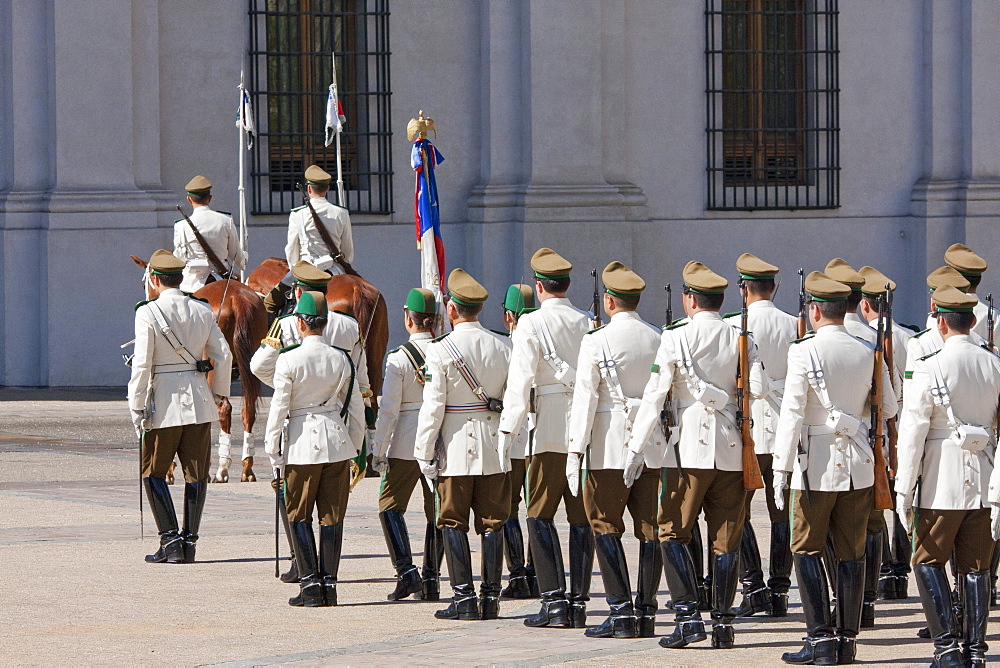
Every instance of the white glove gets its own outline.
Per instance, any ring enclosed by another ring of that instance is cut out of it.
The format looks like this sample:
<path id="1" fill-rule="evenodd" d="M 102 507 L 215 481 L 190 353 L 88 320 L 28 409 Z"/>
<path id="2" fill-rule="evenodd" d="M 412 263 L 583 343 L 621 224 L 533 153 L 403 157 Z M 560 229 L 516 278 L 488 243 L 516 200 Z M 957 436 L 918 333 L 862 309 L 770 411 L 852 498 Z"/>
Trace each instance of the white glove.
<path id="1" fill-rule="evenodd" d="M 644 466 L 645 459 L 643 454 L 629 450 L 628 453 L 623 474 L 625 485 L 630 488 L 642 473 Z"/>
<path id="2" fill-rule="evenodd" d="M 1000 515 L 1000 505 L 991 505 L 991 532 L 994 540 L 1000 540 Z"/>
<path id="3" fill-rule="evenodd" d="M 417 460 L 422 474 L 429 480 L 433 480 L 437 479 L 438 473 L 438 467 L 436 461 L 419 460 Z"/>
<path id="4" fill-rule="evenodd" d="M 581 455 L 574 453 L 567 453 L 566 472 L 567 483 L 570 493 L 575 497 L 579 495 L 579 489 L 581 462 L 582 458 Z"/>
<path id="5" fill-rule="evenodd" d="M 896 512 L 899 519 L 905 529 L 909 531 L 912 525 L 914 515 L 912 495 L 908 494 L 898 493 L 896 496 Z"/>
<path id="6" fill-rule="evenodd" d="M 774 500 L 777 510 L 782 511 L 785 509 L 784 491 L 788 489 L 788 483 L 789 473 L 778 470 L 773 470 L 773 488 Z"/>
<path id="7" fill-rule="evenodd" d="M 389 469 L 388 459 L 384 456 L 373 454 L 372 459 L 372 467 L 378 474 L 385 474 Z"/>
<path id="8" fill-rule="evenodd" d="M 272 470 L 278 471 L 279 477 L 283 479 L 285 476 L 285 463 L 282 455 L 269 455 Z"/>
<path id="9" fill-rule="evenodd" d="M 137 436 L 141 438 L 143 432 L 148 430 L 149 421 L 151 416 L 149 409 L 139 410 L 132 409 L 132 421 L 136 430 Z"/>
<path id="10" fill-rule="evenodd" d="M 507 473 L 511 471 L 510 452 L 513 438 L 509 432 L 500 431 L 499 435 L 498 446 L 499 461 L 500 467 L 502 473 Z"/>

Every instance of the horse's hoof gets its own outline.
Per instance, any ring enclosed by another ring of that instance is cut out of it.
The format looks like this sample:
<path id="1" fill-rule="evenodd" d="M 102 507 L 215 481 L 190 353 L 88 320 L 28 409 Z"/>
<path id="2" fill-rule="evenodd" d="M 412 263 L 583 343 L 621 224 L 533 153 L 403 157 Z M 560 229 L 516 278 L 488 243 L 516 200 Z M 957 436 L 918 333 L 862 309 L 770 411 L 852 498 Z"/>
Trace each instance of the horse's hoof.
<path id="1" fill-rule="evenodd" d="M 256 478 L 252 469 L 253 463 L 253 457 L 247 457 L 242 460 L 243 468 L 241 478 L 241 482 L 256 482 Z"/>
<path id="2" fill-rule="evenodd" d="M 166 475 L 166 480 L 168 485 L 174 484 L 175 480 L 174 471 L 176 464 L 172 462 L 168 471 Z"/>
<path id="3" fill-rule="evenodd" d="M 214 475 L 211 480 L 212 483 L 227 483 L 229 480 L 229 474 L 228 469 L 219 468 Z"/>

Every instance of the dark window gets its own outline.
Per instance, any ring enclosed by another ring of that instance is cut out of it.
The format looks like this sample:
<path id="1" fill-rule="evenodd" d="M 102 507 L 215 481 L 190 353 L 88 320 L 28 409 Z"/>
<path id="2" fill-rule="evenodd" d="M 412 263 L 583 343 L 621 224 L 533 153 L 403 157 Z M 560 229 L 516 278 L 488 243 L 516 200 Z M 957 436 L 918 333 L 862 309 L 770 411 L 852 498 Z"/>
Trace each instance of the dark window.
<path id="1" fill-rule="evenodd" d="M 839 140 L 838 15 L 837 0 L 706 0 L 707 108 L 707 180 L 709 209 L 766 209 L 833 208 L 839 206 Z"/>
<path id="2" fill-rule="evenodd" d="M 329 84 L 333 77 L 332 52 L 336 55 L 338 95 L 347 120 L 341 136 L 342 166 L 347 208 L 354 212 L 386 214 L 392 211 L 388 0 L 250 0 L 250 66 L 248 86 L 254 107 L 258 136 L 250 155 L 249 173 L 252 186 L 252 209 L 254 214 L 284 213 L 301 202 L 294 188 L 308 165 L 317 164 L 336 177 L 336 145 L 323 146 Z M 330 199 L 336 202 L 336 187 L 332 183 Z"/>

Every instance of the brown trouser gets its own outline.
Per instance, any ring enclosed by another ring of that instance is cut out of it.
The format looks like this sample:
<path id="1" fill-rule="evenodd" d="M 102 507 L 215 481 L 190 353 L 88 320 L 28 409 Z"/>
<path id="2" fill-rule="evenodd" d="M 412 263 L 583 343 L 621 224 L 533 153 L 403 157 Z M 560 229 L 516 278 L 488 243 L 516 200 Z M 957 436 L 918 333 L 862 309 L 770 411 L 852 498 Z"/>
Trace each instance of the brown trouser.
<path id="1" fill-rule="evenodd" d="M 829 533 L 837 561 L 854 561 L 864 556 L 867 524 L 874 501 L 874 487 L 844 492 L 833 492 L 793 490 L 791 511 L 792 525 L 791 552 L 821 555 Z"/>
<path id="2" fill-rule="evenodd" d="M 519 512 L 522 499 L 522 494 L 526 495 L 527 485 L 527 459 L 511 459 L 511 470 L 509 474 L 511 481 L 511 496 L 510 517 L 516 518 Z"/>
<path id="3" fill-rule="evenodd" d="M 641 541 L 657 541 L 657 497 L 660 479 L 660 469 L 645 468 L 631 488 L 625 486 L 622 469 L 588 470 L 584 487 L 584 505 L 594 534 L 610 534 L 621 535 L 625 532 L 624 513 L 626 506 L 632 518 L 634 535 Z"/>
<path id="4" fill-rule="evenodd" d="M 566 460 L 568 456 L 564 453 L 546 452 L 536 454 L 528 458 L 527 491 L 527 516 L 532 518 L 553 519 L 557 510 L 561 499 L 564 504 L 569 523 L 573 525 L 589 524 L 581 496 L 573 496 L 569 490 L 566 477 Z"/>
<path id="5" fill-rule="evenodd" d="M 743 486 L 743 475 L 741 471 L 723 471 L 715 469 L 685 469 L 683 477 L 676 468 L 667 468 L 660 500 L 658 520 L 660 541 L 675 540 L 685 544 L 690 543 L 693 527 L 703 507 L 708 530 L 708 539 L 716 555 L 735 551 L 740 547 L 745 518 L 745 490 Z"/>
<path id="6" fill-rule="evenodd" d="M 333 525 L 344 521 L 350 488 L 351 477 L 350 460 L 340 462 L 305 465 L 286 464 L 285 479 L 286 487 L 285 491 L 286 507 L 289 521 L 310 523 L 314 505 L 321 525 Z"/>
<path id="7" fill-rule="evenodd" d="M 481 533 L 499 531 L 508 518 L 510 506 L 510 479 L 507 473 L 473 476 L 443 476 L 439 477 L 438 492 L 440 499 L 440 510 L 437 522 L 438 528 L 453 527 L 467 533 L 469 529 L 470 509 L 476 519 L 476 532 Z"/>
<path id="8" fill-rule="evenodd" d="M 175 455 L 179 458 L 186 482 L 193 483 L 208 479 L 211 460 L 211 422 L 193 424 L 153 429 L 145 433 L 141 453 L 142 477 L 166 478 Z"/>
<path id="9" fill-rule="evenodd" d="M 954 551 L 955 565 L 959 574 L 989 570 L 993 546 L 990 522 L 990 510 L 986 508 L 974 510 L 944 510 L 917 508 L 915 522 L 913 564 L 927 564 L 944 565 L 951 559 Z"/>
<path id="10" fill-rule="evenodd" d="M 789 521 L 789 491 L 784 490 L 785 510 L 778 510 L 774 502 L 773 483 L 773 472 L 772 465 L 774 457 L 770 454 L 758 454 L 757 458 L 765 486 L 764 490 L 766 503 L 769 515 L 770 524 Z M 746 490 L 745 515 L 749 520 L 751 504 L 756 490 Z"/>
<path id="11" fill-rule="evenodd" d="M 434 522 L 436 517 L 435 496 L 433 491 L 422 474 L 418 462 L 411 460 L 388 458 L 389 470 L 382 476 L 379 500 L 379 512 L 394 510 L 404 514 L 415 487 L 419 483 L 422 489 L 424 505 L 424 511 L 427 522 Z"/>

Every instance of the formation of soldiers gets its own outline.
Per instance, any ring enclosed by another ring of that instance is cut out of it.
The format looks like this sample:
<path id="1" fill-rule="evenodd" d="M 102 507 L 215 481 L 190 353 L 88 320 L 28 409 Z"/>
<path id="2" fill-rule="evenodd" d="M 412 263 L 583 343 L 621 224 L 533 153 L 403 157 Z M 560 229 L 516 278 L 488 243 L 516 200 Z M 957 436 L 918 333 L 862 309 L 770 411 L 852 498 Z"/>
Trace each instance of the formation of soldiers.
<path id="1" fill-rule="evenodd" d="M 675 626 L 658 644 L 677 649 L 709 639 L 702 611 L 710 611 L 712 648 L 735 647 L 734 618 L 759 613 L 786 617 L 793 565 L 807 627 L 804 647 L 780 657 L 789 664 L 841 665 L 854 662 L 859 631 L 874 624 L 877 598 L 906 598 L 911 563 L 938 666 L 985 666 L 987 622 L 995 580 L 995 540 L 1000 539 L 1000 473 L 994 475 L 1000 362 L 992 347 L 999 319 L 975 294 L 987 262 L 959 243 L 945 253 L 946 265 L 927 276 L 931 308 L 926 330 L 913 334 L 886 315 L 896 284 L 871 266 L 856 270 L 840 258 L 803 277 L 799 317 L 782 312 L 772 303 L 779 268 L 745 252 L 736 262 L 741 311 L 720 314 L 731 282 L 700 262 L 689 262 L 682 271 L 684 317 L 658 328 L 636 314 L 647 282 L 619 261 L 604 268 L 600 314 L 578 309 L 567 297 L 573 265 L 546 247 L 531 257 L 534 285 L 511 285 L 504 298 L 505 332 L 491 332 L 478 322 L 488 291 L 462 268 L 450 272 L 445 314 L 451 330 L 442 336 L 435 295 L 424 288 L 409 291 L 402 316 L 410 339 L 388 354 L 379 415 L 369 440 L 373 467 L 383 476 L 378 512 L 397 583 L 387 599 L 439 600 L 441 563 L 446 557 L 453 598 L 438 619 L 496 619 L 502 598 L 540 598 L 539 612 L 523 620 L 528 627 L 585 628 L 594 556 L 598 562 L 610 612 L 604 622 L 583 632 L 590 638 L 654 637 L 661 572 L 671 595 Z M 278 322 L 253 359 L 252 372 L 274 389 L 264 438 L 283 505 L 293 567 L 281 579 L 300 584 L 291 606 L 334 606 L 350 478 L 349 461 L 363 451 L 367 381 L 356 321 L 328 311 L 324 292 L 333 267 L 305 242 L 312 221 L 293 212 L 289 235 L 292 292 L 278 290 L 296 305 Z M 136 310 L 136 350 L 128 398 L 143 445 L 143 480 L 160 535 L 160 548 L 147 562 L 192 562 L 208 476 L 210 423 L 229 390 L 230 354 L 208 308 L 185 295 L 180 282 L 201 280 L 179 249 L 195 246 L 179 226 L 177 250 L 156 252 L 149 261 L 148 297 Z M 764 488 L 771 530 L 769 579 L 765 580 L 748 510 L 756 488 Z M 420 484 L 426 521 L 422 569 L 415 565 L 403 512 Z M 183 525 L 179 527 L 164 476 L 176 453 L 186 479 Z M 627 508 L 639 546 L 634 581 L 622 541 Z M 469 529 L 481 535 L 481 586 L 474 589 Z M 569 580 L 555 517 L 561 504 L 569 523 Z M 310 196 L 324 201 L 330 175 L 310 167 Z M 526 510 L 527 550 L 519 519 L 522 496 Z M 210 388 L 204 372 L 214 364 L 216 385 Z M 343 223 L 347 212 L 335 211 L 329 226 Z M 706 546 L 710 579 L 702 572 Z M 892 505 L 892 530 L 883 518 Z M 742 580 L 743 601 L 733 607 Z"/>

